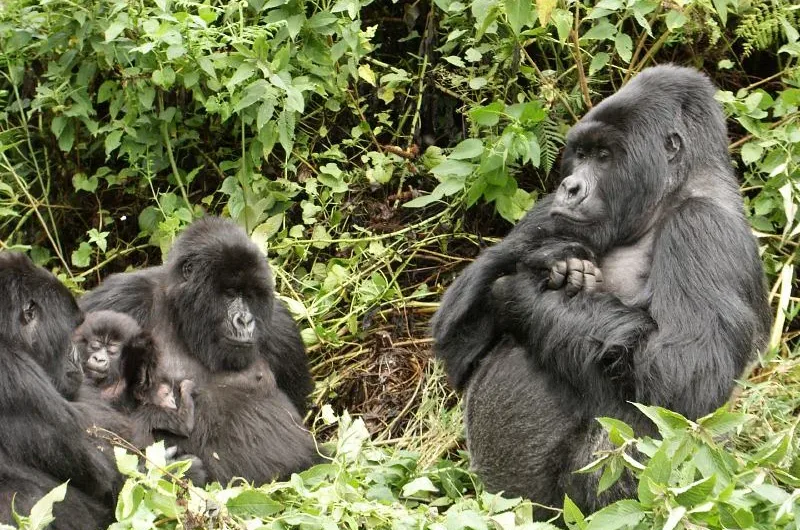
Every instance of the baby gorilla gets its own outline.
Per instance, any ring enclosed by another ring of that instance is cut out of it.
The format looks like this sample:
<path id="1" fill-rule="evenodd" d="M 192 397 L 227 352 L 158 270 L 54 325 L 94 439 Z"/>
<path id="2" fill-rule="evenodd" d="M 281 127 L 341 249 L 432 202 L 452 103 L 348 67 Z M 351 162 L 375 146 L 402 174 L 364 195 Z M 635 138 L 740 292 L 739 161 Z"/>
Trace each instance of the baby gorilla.
<path id="1" fill-rule="evenodd" d="M 96 388 L 102 398 L 132 418 L 133 444 L 142 448 L 155 442 L 153 431 L 163 431 L 186 437 L 193 431 L 194 423 L 193 380 L 184 380 L 179 384 L 180 395 L 177 399 L 172 385 L 165 377 L 159 377 L 156 369 L 158 364 L 158 352 L 150 336 L 128 315 L 108 310 L 87 313 L 84 321 L 74 332 L 73 340 L 82 360 L 85 377 L 85 385 Z"/>

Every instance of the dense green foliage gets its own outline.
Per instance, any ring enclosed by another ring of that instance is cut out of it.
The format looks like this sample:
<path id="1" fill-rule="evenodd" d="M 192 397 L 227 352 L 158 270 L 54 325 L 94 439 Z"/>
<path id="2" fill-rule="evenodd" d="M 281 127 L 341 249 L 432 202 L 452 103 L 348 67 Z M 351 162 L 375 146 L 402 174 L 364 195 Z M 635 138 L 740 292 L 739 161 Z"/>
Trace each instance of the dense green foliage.
<path id="1" fill-rule="evenodd" d="M 448 282 L 490 237 L 502 235 L 557 179 L 557 161 L 566 131 L 585 111 L 647 65 L 669 61 L 702 68 L 719 84 L 748 213 L 761 245 L 776 317 L 771 341 L 736 404 L 751 420 L 721 412 L 698 425 L 657 410 L 665 442 L 634 441 L 626 427 L 608 423 L 620 451 L 600 456 L 607 483 L 628 466 L 641 478 L 638 501 L 625 501 L 592 518 L 588 528 L 799 528 L 800 464 L 796 431 L 800 392 L 796 266 L 800 236 L 800 9 L 790 0 L 443 0 L 389 3 L 354 0 L 205 0 L 4 0 L 0 12 L 0 248 L 22 249 L 79 293 L 112 272 L 159 263 L 178 231 L 204 211 L 230 216 L 245 226 L 273 262 L 278 288 L 301 326 L 317 380 L 316 411 L 326 404 L 362 415 L 373 439 L 365 441 L 364 425 L 343 417 L 338 425 L 339 452 L 334 461 L 284 483 L 251 488 L 184 490 L 163 480 L 158 466 L 142 475 L 120 460 L 131 479 L 119 507 L 120 528 L 163 527 L 232 527 L 258 516 L 275 528 L 302 527 L 530 528 L 532 505 L 484 494 L 456 453 L 461 437 L 460 409 L 428 351 L 427 322 Z M 337 437 L 335 420 L 318 412 L 315 430 L 322 439 Z M 584 528 L 583 517 L 568 509 L 575 528 Z M 624 454 L 637 444 L 643 463 Z M 716 435 L 733 430 L 735 436 L 723 443 Z"/>

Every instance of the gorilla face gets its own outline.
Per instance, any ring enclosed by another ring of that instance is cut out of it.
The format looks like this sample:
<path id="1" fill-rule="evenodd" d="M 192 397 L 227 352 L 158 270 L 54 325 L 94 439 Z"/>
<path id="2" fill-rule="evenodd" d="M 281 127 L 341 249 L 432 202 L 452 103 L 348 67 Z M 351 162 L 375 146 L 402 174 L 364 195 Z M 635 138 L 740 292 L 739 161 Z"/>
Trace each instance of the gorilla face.
<path id="1" fill-rule="evenodd" d="M 0 336 L 16 343 L 24 345 L 30 354 L 52 379 L 58 389 L 74 386 L 71 380 L 74 379 L 69 362 L 75 355 L 71 340 L 71 331 L 82 322 L 83 316 L 70 292 L 52 275 L 37 266 L 24 254 L 3 251 L 0 255 L 0 299 L 4 300 L 0 316 L 3 324 Z"/>
<path id="2" fill-rule="evenodd" d="M 684 152 L 683 132 L 687 128 L 681 121 L 681 105 L 669 105 L 650 94 L 640 81 L 634 80 L 621 92 L 604 100 L 570 130 L 562 161 L 562 180 L 551 206 L 550 215 L 558 219 L 560 229 L 590 246 L 595 251 L 601 253 L 613 247 L 632 243 L 649 230 L 660 216 L 666 197 L 683 184 L 683 167 L 690 159 L 680 155 Z M 660 106 L 664 116 L 654 120 L 652 110 Z"/>
<path id="3" fill-rule="evenodd" d="M 179 333 L 190 351 L 212 371 L 227 370 L 240 370 L 249 366 L 258 354 L 258 344 L 265 336 L 271 317 L 274 296 L 271 276 L 266 259 L 241 228 L 231 221 L 217 218 L 207 218 L 195 222 L 176 240 L 166 264 L 168 271 L 167 300 L 171 311 L 175 314 Z"/>
<path id="4" fill-rule="evenodd" d="M 113 311 L 104 310 L 87 313 L 85 321 L 75 331 L 73 335 L 73 341 L 80 355 L 83 368 L 87 377 L 94 383 L 98 385 L 114 384 L 121 379 L 121 355 L 124 349 L 132 340 L 140 335 L 141 329 L 137 322 L 130 316 Z"/>

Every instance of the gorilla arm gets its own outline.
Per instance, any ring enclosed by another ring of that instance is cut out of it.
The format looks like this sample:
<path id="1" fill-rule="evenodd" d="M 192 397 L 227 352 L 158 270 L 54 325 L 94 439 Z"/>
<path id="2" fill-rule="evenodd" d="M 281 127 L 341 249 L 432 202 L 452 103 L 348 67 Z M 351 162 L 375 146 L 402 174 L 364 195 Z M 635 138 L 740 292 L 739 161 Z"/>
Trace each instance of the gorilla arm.
<path id="1" fill-rule="evenodd" d="M 108 455 L 97 450 L 82 429 L 77 412 L 57 391 L 39 366 L 27 356 L 13 353 L 13 349 L 0 345 L 1 359 L 7 355 L 13 358 L 13 362 L 0 362 L 3 377 L 0 383 L 0 402 L 5 406 L 0 412 L 0 452 L 5 460 L 21 463 L 43 470 L 60 481 L 70 480 L 71 484 L 81 490 L 97 497 L 110 499 L 121 479 Z"/>
<path id="2" fill-rule="evenodd" d="M 551 222 L 549 214 L 552 197 L 547 197 L 537 203 L 534 207 L 501 242 L 481 252 L 477 259 L 465 269 L 446 291 L 432 323 L 436 356 L 443 360 L 451 383 L 459 390 L 465 387 L 475 363 L 489 351 L 500 336 L 496 316 L 491 309 L 491 286 L 498 278 L 513 271 L 525 252 L 537 247 L 549 237 Z"/>
<path id="3" fill-rule="evenodd" d="M 763 287 L 763 275 L 757 249 L 748 224 L 740 212 L 730 212 L 718 207 L 710 199 L 694 198 L 686 201 L 664 224 L 654 250 L 649 286 L 652 296 L 649 312 L 658 324 L 658 331 L 651 335 L 645 347 L 634 354 L 637 401 L 665 406 L 692 419 L 707 414 L 724 404 L 730 395 L 735 379 L 741 376 L 754 350 L 765 345 L 771 318 Z"/>
<path id="4" fill-rule="evenodd" d="M 727 401 L 736 377 L 740 376 L 754 347 L 763 343 L 769 328 L 769 312 L 764 299 L 759 258 L 746 221 L 703 199 L 689 199 L 666 220 L 656 236 L 650 273 L 645 290 L 651 295 L 648 310 L 627 306 L 611 293 L 580 293 L 571 298 L 562 290 L 545 290 L 545 274 L 527 270 L 499 280 L 493 288 L 495 305 L 509 321 L 506 329 L 525 345 L 539 364 L 557 374 L 583 393 L 590 392 L 595 399 L 603 399 L 609 387 L 628 389 L 625 399 L 666 407 L 693 419 L 713 411 Z"/>
<path id="5" fill-rule="evenodd" d="M 263 338 L 259 348 L 260 352 L 266 357 L 268 364 L 274 375 L 278 386 L 287 396 L 297 409 L 301 416 L 305 414 L 307 407 L 307 400 L 314 387 L 308 366 L 308 358 L 298 328 L 285 305 L 276 297 L 268 335 Z"/>

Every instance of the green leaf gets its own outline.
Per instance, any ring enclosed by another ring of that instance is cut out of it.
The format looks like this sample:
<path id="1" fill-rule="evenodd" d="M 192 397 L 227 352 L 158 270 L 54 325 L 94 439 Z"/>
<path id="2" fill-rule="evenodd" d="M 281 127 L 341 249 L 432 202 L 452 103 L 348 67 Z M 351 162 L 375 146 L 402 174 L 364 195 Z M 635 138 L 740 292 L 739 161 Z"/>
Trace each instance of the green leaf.
<path id="1" fill-rule="evenodd" d="M 688 20 L 686 16 L 680 11 L 675 10 L 671 10 L 667 13 L 665 21 L 669 31 L 673 31 L 685 25 Z"/>
<path id="2" fill-rule="evenodd" d="M 727 8 L 728 0 L 713 0 L 714 7 L 719 15 L 723 28 L 727 23 Z"/>
<path id="3" fill-rule="evenodd" d="M 358 73 L 359 77 L 371 85 L 376 87 L 376 77 L 369 64 L 365 63 L 358 66 Z"/>
<path id="4" fill-rule="evenodd" d="M 685 486 L 677 488 L 670 488 L 670 491 L 674 494 L 677 501 L 680 505 L 690 508 L 698 504 L 700 504 L 708 500 L 708 496 L 712 491 L 717 478 L 713 475 L 697 481 Z"/>
<path id="5" fill-rule="evenodd" d="M 274 500 L 265 492 L 253 489 L 249 489 L 229 500 L 226 504 L 232 516 L 246 517 L 267 518 L 283 510 L 284 506 L 280 503 Z"/>
<path id="6" fill-rule="evenodd" d="M 478 157 L 483 153 L 484 147 L 481 139 L 471 138 L 462 141 L 455 147 L 448 157 L 448 159 L 457 160 L 472 159 Z"/>
<path id="7" fill-rule="evenodd" d="M 523 26 L 527 25 L 530 20 L 532 12 L 532 4 L 531 0 L 505 0 L 505 10 L 507 19 L 510 27 L 513 33 L 518 36 Z"/>
<path id="8" fill-rule="evenodd" d="M 255 67 L 248 63 L 242 63 L 225 85 L 229 92 L 233 92 L 236 87 L 237 86 L 251 77 L 255 72 Z"/>
<path id="9" fill-rule="evenodd" d="M 720 522 L 723 527 L 727 529 L 748 529 L 754 525 L 754 516 L 747 508 L 736 508 L 729 505 L 722 504 L 718 507 L 720 518 Z"/>
<path id="10" fill-rule="evenodd" d="M 599 20 L 597 24 L 579 38 L 582 40 L 611 40 L 617 32 L 617 28 L 604 18 Z"/>
<path id="11" fill-rule="evenodd" d="M 120 146 L 123 129 L 116 129 L 108 134 L 105 139 L 104 144 L 107 159 L 111 152 L 118 148 Z"/>
<path id="12" fill-rule="evenodd" d="M 686 514 L 687 510 L 686 508 L 682 506 L 676 507 L 670 507 L 668 517 L 663 526 L 662 530 L 674 530 Z"/>
<path id="13" fill-rule="evenodd" d="M 84 268 L 89 266 L 91 260 L 92 252 L 92 248 L 88 242 L 81 242 L 79 248 L 72 253 L 71 258 L 72 264 L 77 267 Z"/>
<path id="14" fill-rule="evenodd" d="M 589 71 L 589 75 L 591 76 L 595 74 L 604 68 L 608 64 L 610 57 L 608 53 L 604 52 L 599 52 L 594 55 L 590 64 Z"/>
<path id="15" fill-rule="evenodd" d="M 625 442 L 634 438 L 634 432 L 632 428 L 624 422 L 613 418 L 605 417 L 600 417 L 596 419 L 604 428 L 608 434 L 611 441 L 618 446 L 622 446 Z"/>
<path id="16" fill-rule="evenodd" d="M 598 494 L 606 490 L 618 481 L 622 474 L 625 468 L 618 457 L 612 457 L 604 469 L 598 484 L 598 488 L 597 490 Z"/>
<path id="17" fill-rule="evenodd" d="M 449 158 L 435 167 L 431 172 L 435 176 L 441 180 L 448 176 L 459 176 L 464 177 L 470 175 L 475 169 L 475 164 Z"/>
<path id="18" fill-rule="evenodd" d="M 741 155 L 742 159 L 745 164 L 752 164 L 756 162 L 761 159 L 764 151 L 763 147 L 755 141 L 751 141 L 744 144 L 741 149 Z"/>
<path id="19" fill-rule="evenodd" d="M 83 173 L 76 173 L 72 179 L 72 184 L 76 191 L 86 191 L 90 193 L 94 193 L 97 188 L 99 180 L 95 175 L 89 178 Z"/>
<path id="20" fill-rule="evenodd" d="M 697 423 L 712 436 L 719 436 L 730 432 L 750 421 L 751 417 L 746 414 L 729 412 L 725 405 L 711 414 L 699 419 Z"/>
<path id="21" fill-rule="evenodd" d="M 128 20 L 123 19 L 120 17 L 109 25 L 109 27 L 104 31 L 105 42 L 109 42 L 113 40 L 122 33 L 128 24 Z"/>
<path id="22" fill-rule="evenodd" d="M 632 47 L 633 45 L 631 37 L 625 33 L 619 31 L 615 38 L 615 48 L 617 52 L 620 57 L 625 63 L 629 63 L 632 57 Z"/>
<path id="23" fill-rule="evenodd" d="M 633 500 L 622 500 L 606 507 L 592 515 L 586 530 L 615 530 L 627 527 L 632 527 L 636 525 L 641 521 L 645 514 L 640 504 Z"/>
<path id="24" fill-rule="evenodd" d="M 691 424 L 686 418 L 679 414 L 661 407 L 650 406 L 634 403 L 634 405 L 656 424 L 660 433 L 665 436 L 681 430 L 685 430 L 689 428 Z"/>
<path id="25" fill-rule="evenodd" d="M 404 497 L 414 497 L 422 495 L 427 497 L 427 493 L 438 493 L 439 490 L 428 477 L 423 476 L 415 479 L 409 482 L 402 487 L 401 494 Z"/>
<path id="26" fill-rule="evenodd" d="M 470 120 L 478 125 L 490 127 L 495 125 L 499 122 L 500 114 L 505 110 L 505 105 L 499 101 L 495 101 L 488 105 L 474 108 L 469 111 Z"/>
<path id="27" fill-rule="evenodd" d="M 73 146 L 74 140 L 74 134 L 75 134 L 73 122 L 71 120 L 66 122 L 61 132 L 58 136 L 58 143 L 59 147 L 62 151 L 67 152 L 71 150 Z"/>
<path id="28" fill-rule="evenodd" d="M 653 455 L 650 459 L 639 477 L 638 492 L 638 497 L 642 505 L 649 507 L 653 505 L 657 494 L 665 490 L 669 482 L 671 471 L 671 463 L 666 454 L 666 446 L 662 445 Z"/>
<path id="29" fill-rule="evenodd" d="M 537 0 L 537 4 L 536 4 L 538 16 L 539 21 L 541 26 L 544 27 L 548 24 L 551 18 L 553 11 L 557 4 L 557 0 Z"/>
<path id="30" fill-rule="evenodd" d="M 568 527 L 572 530 L 584 530 L 587 525 L 585 517 L 578 506 L 566 495 L 565 496 L 563 506 L 563 518 Z"/>
<path id="31" fill-rule="evenodd" d="M 35 503 L 31 509 L 27 528 L 31 530 L 44 530 L 49 524 L 55 520 L 53 513 L 53 507 L 55 503 L 63 501 L 66 495 L 68 482 L 65 482 L 50 491 Z"/>

